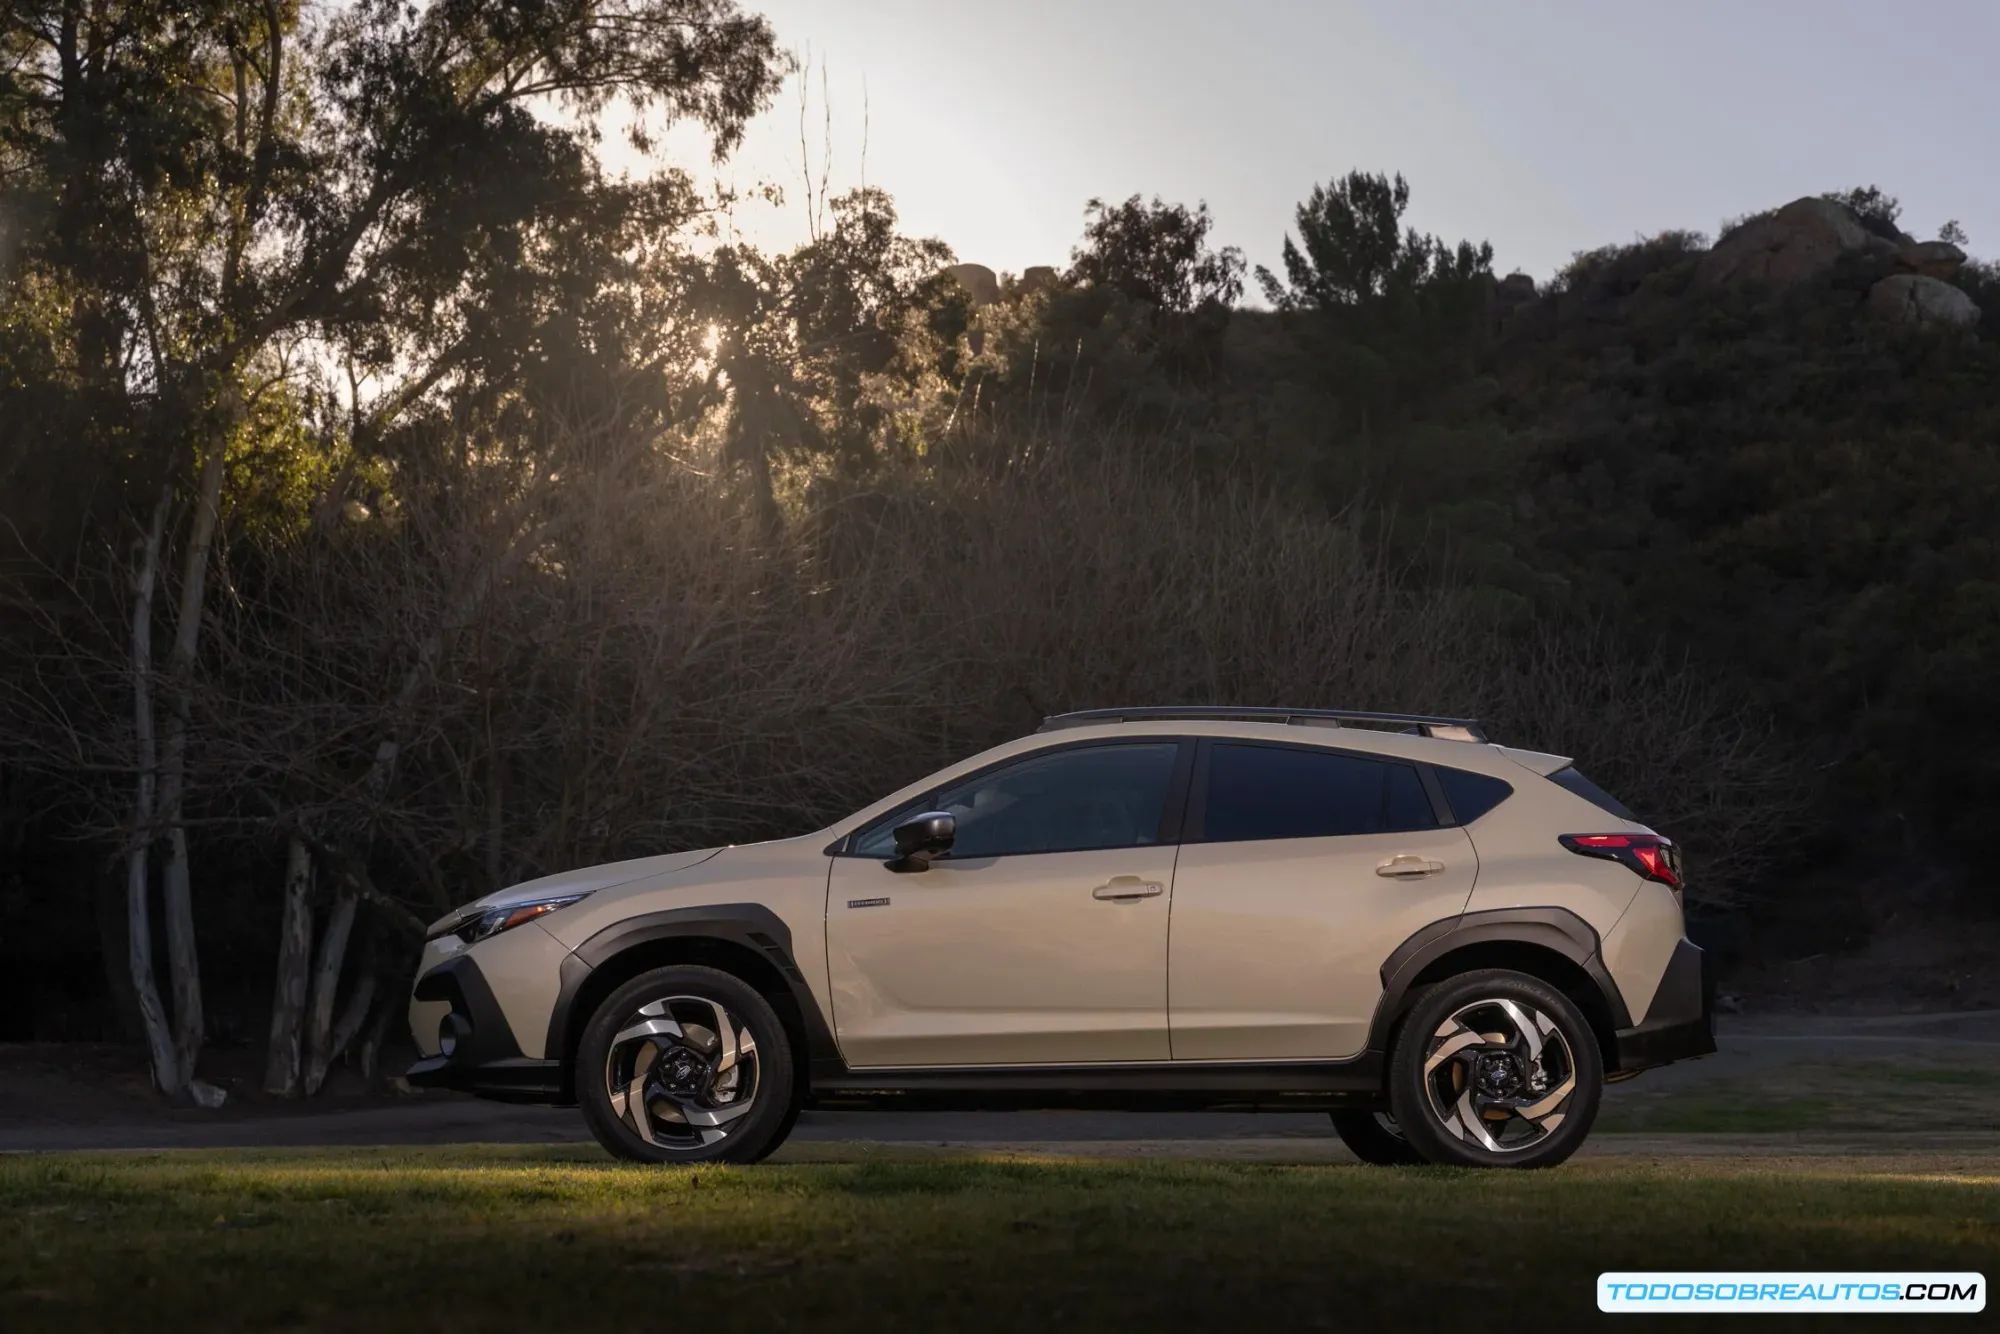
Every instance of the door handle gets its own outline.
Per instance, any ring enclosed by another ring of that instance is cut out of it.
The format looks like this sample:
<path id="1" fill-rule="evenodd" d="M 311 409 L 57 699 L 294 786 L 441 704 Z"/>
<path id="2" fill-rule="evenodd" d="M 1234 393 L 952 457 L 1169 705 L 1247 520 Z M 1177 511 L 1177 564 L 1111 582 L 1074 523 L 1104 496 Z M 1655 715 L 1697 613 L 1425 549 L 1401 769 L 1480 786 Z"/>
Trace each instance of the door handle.
<path id="1" fill-rule="evenodd" d="M 1376 874 L 1387 878 L 1412 879 L 1428 877 L 1442 872 L 1445 868 L 1444 863 L 1408 854 L 1399 854 L 1377 865 Z"/>
<path id="2" fill-rule="evenodd" d="M 1114 876 L 1108 882 L 1097 887 L 1092 892 L 1094 898 L 1101 900 L 1123 901 L 1158 896 L 1164 892 L 1164 886 L 1159 882 L 1142 880 L 1135 876 Z"/>

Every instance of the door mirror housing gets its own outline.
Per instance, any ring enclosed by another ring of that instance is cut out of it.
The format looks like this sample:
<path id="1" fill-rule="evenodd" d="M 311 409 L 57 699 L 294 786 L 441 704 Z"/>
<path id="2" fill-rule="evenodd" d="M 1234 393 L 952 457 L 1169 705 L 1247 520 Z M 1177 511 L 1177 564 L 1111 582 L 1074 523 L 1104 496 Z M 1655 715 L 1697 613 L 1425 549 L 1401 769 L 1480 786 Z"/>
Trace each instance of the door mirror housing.
<path id="1" fill-rule="evenodd" d="M 892 834 L 898 855 L 885 864 L 891 869 L 898 871 L 922 871 L 927 869 L 932 858 L 949 853 L 955 840 L 956 826 L 955 816 L 947 812 L 932 811 L 920 814 L 896 826 Z"/>

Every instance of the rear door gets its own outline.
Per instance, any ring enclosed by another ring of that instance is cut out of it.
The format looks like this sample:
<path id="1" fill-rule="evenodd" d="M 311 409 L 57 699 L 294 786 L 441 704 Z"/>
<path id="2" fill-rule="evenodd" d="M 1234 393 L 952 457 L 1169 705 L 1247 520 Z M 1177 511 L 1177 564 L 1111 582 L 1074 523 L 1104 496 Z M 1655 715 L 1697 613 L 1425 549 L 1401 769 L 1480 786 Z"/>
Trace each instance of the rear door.
<path id="1" fill-rule="evenodd" d="M 1390 952 L 1418 928 L 1463 912 L 1477 873 L 1473 846 L 1462 829 L 1442 826 L 1418 767 L 1388 758 L 1307 745 L 1217 740 L 1200 745 L 1183 842 L 1174 879 L 1167 994 L 1173 1059 L 1245 1061 L 1346 1058 L 1362 1051 L 1382 988 L 1378 970 Z"/>
<path id="2" fill-rule="evenodd" d="M 847 1064 L 857 1068 L 1165 1061 L 1169 1058 L 1166 1007 L 1167 936 L 1177 834 L 1195 744 L 1172 737 L 1062 745 L 1015 758 L 912 803 L 859 832 L 832 864 L 827 909 L 829 969 L 837 1040 Z M 894 825 L 925 809 L 949 810 L 958 820 L 955 848 L 921 873 L 889 870 Z"/>

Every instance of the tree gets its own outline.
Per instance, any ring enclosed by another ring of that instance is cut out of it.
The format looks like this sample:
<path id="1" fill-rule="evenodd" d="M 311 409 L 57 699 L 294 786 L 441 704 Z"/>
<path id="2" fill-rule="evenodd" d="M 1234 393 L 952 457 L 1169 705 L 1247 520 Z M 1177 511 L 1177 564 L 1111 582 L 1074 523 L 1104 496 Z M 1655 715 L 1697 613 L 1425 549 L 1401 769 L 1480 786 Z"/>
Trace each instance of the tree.
<path id="1" fill-rule="evenodd" d="M 881 190 L 859 188 L 831 201 L 832 224 L 803 247 L 774 259 L 743 245 L 723 246 L 691 272 L 688 288 L 690 307 L 714 329 L 714 341 L 703 399 L 722 413 L 721 462 L 748 476 L 752 504 L 768 532 L 780 521 L 773 468 L 785 459 L 829 461 L 850 472 L 863 472 L 881 460 L 892 439 L 892 406 L 901 396 L 883 382 L 923 376 L 932 367 L 904 362 L 910 323 L 934 321 L 957 288 L 943 268 L 953 256 L 943 241 L 902 236 L 891 199 Z"/>
<path id="2" fill-rule="evenodd" d="M 1213 223 L 1205 201 L 1191 211 L 1184 205 L 1163 203 L 1157 196 L 1148 204 L 1135 194 L 1121 204 L 1109 205 L 1095 197 L 1087 203 L 1084 242 L 1074 249 L 1068 276 L 1072 283 L 1113 288 L 1132 300 L 1173 315 L 1186 315 L 1206 306 L 1232 307 L 1243 289 L 1244 260 L 1236 247 L 1211 250 L 1206 242 Z"/>
<path id="3" fill-rule="evenodd" d="M 1464 285 L 1491 272 L 1493 254 L 1490 243 L 1461 242 L 1451 248 L 1436 237 L 1401 225 L 1411 192 L 1401 173 L 1392 178 L 1356 171 L 1326 186 L 1317 186 L 1295 212 L 1298 242 L 1288 236 L 1283 243 L 1284 281 L 1260 265 L 1256 273 L 1268 300 L 1281 310 L 1352 308 L 1379 298 L 1410 299 L 1432 290 Z"/>
<path id="4" fill-rule="evenodd" d="M 769 26 L 722 0 L 526 0 L 503 7 L 448 0 L 417 6 L 386 0 L 299 8 L 274 0 L 200 0 L 194 5 L 41 0 L 9 7 L 0 45 L 10 58 L 0 79 L 0 212 L 25 219 L 16 261 L 67 292 L 83 374 L 114 379 L 145 407 L 143 485 L 126 502 L 143 532 L 132 623 L 134 717 L 163 704 L 155 765 L 140 742 L 131 815 L 129 897 L 135 958 L 147 939 L 148 852 L 163 843 L 162 895 L 173 998 L 170 1037 L 148 1018 L 157 1083 L 172 1094 L 189 1086 L 203 1031 L 185 819 L 191 716 L 228 465 L 267 398 L 327 380 L 328 365 L 344 367 L 346 392 L 329 382 L 357 437 L 381 433 L 451 380 L 490 377 L 520 360 L 519 332 L 547 307 L 541 259 L 576 245 L 582 232 L 656 246 L 685 224 L 695 204 L 686 175 L 670 170 L 628 181 L 605 177 L 595 156 L 601 117 L 620 112 L 651 124 L 692 119 L 724 154 L 775 92 L 781 66 Z M 180 567 L 161 670 L 150 670 L 152 588 L 171 553 Z"/>
<path id="5" fill-rule="evenodd" d="M 1853 212 L 1864 228 L 1873 233 L 1891 240 L 1905 239 L 1898 225 L 1902 209 L 1901 201 L 1873 184 L 1842 191 L 1826 192 L 1820 197 L 1843 205 Z"/>

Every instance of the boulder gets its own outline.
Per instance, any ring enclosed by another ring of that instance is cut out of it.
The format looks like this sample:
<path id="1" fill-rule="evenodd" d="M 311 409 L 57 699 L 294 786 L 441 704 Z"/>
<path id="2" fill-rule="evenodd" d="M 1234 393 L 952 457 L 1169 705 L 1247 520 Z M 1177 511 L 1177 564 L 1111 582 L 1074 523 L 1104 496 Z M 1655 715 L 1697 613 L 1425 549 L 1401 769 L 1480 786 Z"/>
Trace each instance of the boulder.
<path id="1" fill-rule="evenodd" d="M 1955 244 L 1940 240 L 1912 242 L 1899 248 L 1897 260 L 1902 267 L 1917 274 L 1935 279 L 1948 280 L 1954 276 L 1967 259 L 1963 250 Z"/>
<path id="2" fill-rule="evenodd" d="M 1536 282 L 1531 275 L 1518 271 L 1509 274 L 1497 281 L 1495 292 L 1502 301 L 1512 304 L 1533 300 L 1537 294 Z"/>
<path id="3" fill-rule="evenodd" d="M 1720 239 L 1702 259 L 1696 271 L 1697 280 L 1712 284 L 1756 282 L 1779 286 L 1795 284 L 1828 268 L 1842 253 L 1867 248 L 1871 236 L 1849 208 L 1837 202 L 1807 196 L 1743 224 Z"/>
<path id="4" fill-rule="evenodd" d="M 948 267 L 945 271 L 952 274 L 966 290 L 971 299 L 971 305 L 976 308 L 996 303 L 999 299 L 999 286 L 997 277 L 993 270 L 983 265 L 972 263 L 960 263 Z"/>
<path id="5" fill-rule="evenodd" d="M 1939 279 L 1921 274 L 1897 274 L 1881 279 L 1870 288 L 1867 301 L 1870 308 L 1900 324 L 1916 327 L 1972 327 L 1982 318 L 1980 308 L 1961 290 Z"/>
<path id="6" fill-rule="evenodd" d="M 1041 292 L 1054 290 L 1060 283 L 1058 272 L 1053 266 L 1043 266 L 1032 266 L 1024 270 L 1014 287 L 1013 294 L 1017 297 L 1026 297 Z"/>

